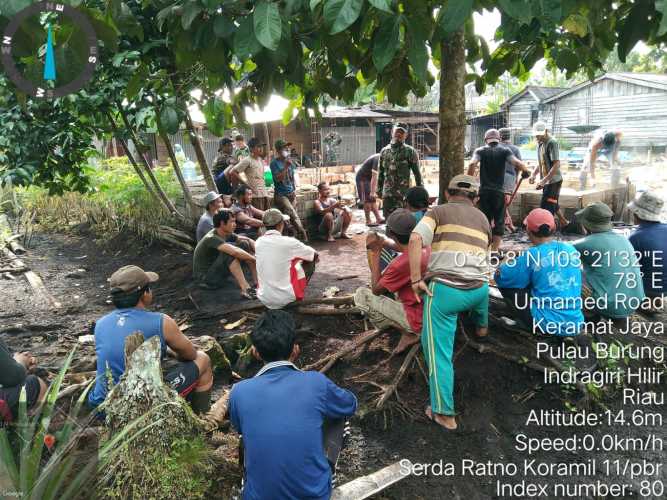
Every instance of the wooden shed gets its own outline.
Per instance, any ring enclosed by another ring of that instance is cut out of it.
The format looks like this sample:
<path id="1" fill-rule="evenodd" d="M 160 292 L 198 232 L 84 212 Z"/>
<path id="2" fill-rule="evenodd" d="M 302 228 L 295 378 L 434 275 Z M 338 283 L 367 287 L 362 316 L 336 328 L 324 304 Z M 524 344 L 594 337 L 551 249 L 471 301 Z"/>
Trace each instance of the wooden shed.
<path id="1" fill-rule="evenodd" d="M 628 73 L 607 73 L 591 81 L 584 82 L 544 100 L 539 118 L 546 121 L 556 136 L 566 140 L 574 146 L 586 146 L 594 132 L 577 134 L 569 127 L 585 126 L 596 127 L 600 129 L 618 129 L 624 133 L 622 149 L 632 149 L 636 151 L 646 151 L 649 147 L 656 151 L 663 151 L 667 145 L 667 74 Z"/>
<path id="2" fill-rule="evenodd" d="M 520 144 L 526 143 L 530 141 L 532 137 L 532 127 L 534 123 L 540 119 L 540 110 L 544 101 L 553 96 L 557 95 L 566 90 L 565 88 L 557 87 L 549 87 L 530 85 L 511 97 L 501 105 L 501 111 L 505 116 L 504 122 L 506 126 L 511 128 L 513 132 L 513 142 Z"/>

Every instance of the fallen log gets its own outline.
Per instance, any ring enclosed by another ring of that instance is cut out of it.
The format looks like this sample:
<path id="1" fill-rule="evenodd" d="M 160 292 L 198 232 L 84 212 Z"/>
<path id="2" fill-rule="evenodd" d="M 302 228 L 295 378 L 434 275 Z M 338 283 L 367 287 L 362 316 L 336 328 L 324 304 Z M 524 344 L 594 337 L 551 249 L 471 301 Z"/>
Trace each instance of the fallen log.
<path id="1" fill-rule="evenodd" d="M 331 500 L 363 500 L 376 494 L 410 475 L 412 468 L 412 463 L 407 459 L 403 459 L 375 472 L 365 476 L 360 477 L 340 486 L 335 488 L 332 492 Z"/>
<path id="2" fill-rule="evenodd" d="M 26 271 L 24 275 L 35 293 L 40 299 L 49 304 L 50 309 L 58 309 L 63 305 L 55 299 L 48 291 L 45 286 L 41 278 L 37 274 L 32 271 Z"/>
<path id="3" fill-rule="evenodd" d="M 30 269 L 26 267 L 6 267 L 4 268 L 0 268 L 0 273 L 21 273 L 26 271 Z"/>
<path id="4" fill-rule="evenodd" d="M 337 352 L 323 358 L 316 362 L 306 366 L 302 369 L 306 371 L 317 369 L 321 366 L 320 373 L 325 373 L 340 359 L 364 344 L 371 341 L 384 331 L 375 329 L 360 334 L 357 339 L 348 343 L 347 345 Z"/>
<path id="5" fill-rule="evenodd" d="M 314 305 L 352 305 L 354 302 L 353 295 L 347 295 L 343 296 L 340 296 L 328 298 L 317 298 L 307 299 L 289 304 L 286 308 L 300 307 Z M 255 310 L 259 309 L 263 309 L 266 307 L 260 302 L 259 301 L 249 304 L 243 304 L 224 310 L 225 314 Z M 204 319 L 218 317 L 220 316 L 220 311 L 213 314 L 208 314 L 198 315 L 196 319 Z"/>
<path id="6" fill-rule="evenodd" d="M 58 400 L 73 394 L 79 391 L 84 389 L 91 383 L 92 379 L 87 379 L 82 382 L 68 386 L 68 387 L 60 391 L 56 397 L 56 400 Z"/>
<path id="7" fill-rule="evenodd" d="M 325 316 L 336 316 L 352 314 L 360 314 L 359 310 L 355 308 L 346 308 L 324 307 L 299 307 L 296 309 L 296 313 L 304 315 Z"/>
<path id="8" fill-rule="evenodd" d="M 13 253 L 18 255 L 26 253 L 26 249 L 17 241 L 13 240 L 8 241 L 8 243 L 10 249 Z"/>

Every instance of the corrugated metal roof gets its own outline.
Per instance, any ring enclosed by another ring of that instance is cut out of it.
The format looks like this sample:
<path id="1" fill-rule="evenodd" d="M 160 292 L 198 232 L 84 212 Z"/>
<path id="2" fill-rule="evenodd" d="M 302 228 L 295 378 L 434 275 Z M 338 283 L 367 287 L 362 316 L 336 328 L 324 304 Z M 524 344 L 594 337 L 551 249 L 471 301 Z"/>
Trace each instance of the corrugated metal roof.
<path id="1" fill-rule="evenodd" d="M 501 105 L 501 108 L 505 108 L 511 105 L 515 102 L 529 93 L 539 102 L 561 92 L 567 89 L 560 87 L 548 87 L 544 86 L 528 85 L 524 89 L 510 97 L 510 98 Z"/>
<path id="2" fill-rule="evenodd" d="M 390 118 L 391 115 L 386 114 L 368 109 L 368 108 L 361 107 L 359 108 L 348 108 L 332 109 L 322 113 L 322 118 Z"/>
<path id="3" fill-rule="evenodd" d="M 620 72 L 616 73 L 606 73 L 596 78 L 592 81 L 588 80 L 563 91 L 545 100 L 544 103 L 550 103 L 596 83 L 605 79 L 610 79 L 647 87 L 655 88 L 667 91 L 667 75 L 659 74 L 641 73 Z"/>

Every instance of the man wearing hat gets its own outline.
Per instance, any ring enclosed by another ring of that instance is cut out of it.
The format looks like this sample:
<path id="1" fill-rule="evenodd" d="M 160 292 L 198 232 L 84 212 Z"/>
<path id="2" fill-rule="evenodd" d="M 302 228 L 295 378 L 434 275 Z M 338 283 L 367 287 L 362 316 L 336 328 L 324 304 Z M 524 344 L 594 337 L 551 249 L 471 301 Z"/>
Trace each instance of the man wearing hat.
<path id="1" fill-rule="evenodd" d="M 403 207 L 405 195 L 410 186 L 410 172 L 412 171 L 417 186 L 423 185 L 419 164 L 419 156 L 416 150 L 405 143 L 407 136 L 407 129 L 405 125 L 399 124 L 394 129 L 392 142 L 381 150 L 379 159 L 377 193 L 377 197 L 383 199 L 383 214 L 386 219 L 395 209 Z"/>
<path id="2" fill-rule="evenodd" d="M 223 207 L 222 194 L 211 191 L 203 198 L 202 202 L 205 206 L 205 210 L 199 220 L 196 231 L 196 241 L 199 242 L 209 231 L 213 229 L 213 216 Z"/>
<path id="3" fill-rule="evenodd" d="M 479 198 L 479 207 L 493 226 L 492 230 L 493 238 L 491 248 L 494 252 L 499 249 L 504 234 L 505 222 L 505 178 L 506 164 L 509 163 L 517 169 L 522 171 L 524 176 L 528 177 L 529 173 L 524 163 L 513 155 L 511 150 L 500 145 L 500 132 L 496 129 L 488 129 L 484 138 L 486 145 L 475 150 L 468 169 L 468 175 L 473 176 L 479 166 L 480 187 Z"/>
<path id="4" fill-rule="evenodd" d="M 147 272 L 136 266 L 131 265 L 120 268 L 110 276 L 111 298 L 116 309 L 95 322 L 95 347 L 97 358 L 97 372 L 95 384 L 88 397 L 89 403 L 95 408 L 104 401 L 109 390 L 107 370 L 111 372 L 113 383 L 117 384 L 125 369 L 125 341 L 128 336 L 138 332 L 143 334 L 145 341 L 155 336 L 159 337 L 164 359 L 168 347 L 172 349 L 178 357 L 179 362 L 164 375 L 164 381 L 182 396 L 187 397 L 195 413 L 205 413 L 210 407 L 210 396 L 213 379 L 209 357 L 204 352 L 196 350 L 192 343 L 180 330 L 176 322 L 166 314 L 147 311 L 153 300 L 153 287 L 159 276 L 153 272 Z"/>
<path id="5" fill-rule="evenodd" d="M 614 320 L 624 319 L 630 316 L 644 298 L 644 292 L 639 266 L 635 258 L 633 247 L 626 237 L 613 231 L 612 221 L 613 211 L 603 202 L 596 202 L 575 213 L 577 222 L 583 226 L 588 235 L 583 239 L 573 242 L 574 247 L 580 252 L 584 275 L 584 295 L 594 297 L 597 304 L 605 304 L 594 311 L 583 311 L 593 316 L 600 316 Z M 637 305 L 632 306 L 633 301 L 637 301 Z"/>
<path id="6" fill-rule="evenodd" d="M 618 163 L 618 156 L 620 148 L 622 133 L 618 130 L 601 130 L 596 133 L 589 143 L 587 151 L 587 156 L 582 167 L 580 178 L 580 190 L 586 189 L 588 174 L 590 173 L 592 179 L 595 180 L 595 173 L 597 158 L 603 153 L 608 159 L 610 169 L 617 171 L 615 167 Z"/>
<path id="7" fill-rule="evenodd" d="M 391 327 L 396 328 L 403 334 L 394 352 L 399 353 L 418 342 L 422 327 L 423 304 L 416 299 L 411 287 L 408 247 L 410 236 L 417 223 L 415 217 L 409 210 L 400 208 L 392 213 L 387 220 L 387 236 L 395 242 L 396 248 L 400 253 L 385 269 L 382 274 L 380 261 L 381 247 L 372 247 L 367 251 L 371 275 L 371 288 L 361 287 L 357 289 L 354 297 L 355 305 L 367 314 L 374 327 L 380 329 Z M 421 271 L 425 273 L 430 253 L 430 248 L 423 248 L 421 259 Z M 388 292 L 395 295 L 395 299 L 384 295 Z"/>
<path id="8" fill-rule="evenodd" d="M 221 139 L 219 143 L 218 154 L 214 160 L 213 169 L 214 180 L 219 193 L 227 197 L 231 200 L 231 196 L 234 191 L 234 185 L 230 176 L 230 168 L 236 163 L 236 159 L 233 155 L 233 141 L 227 137 Z"/>
<path id="9" fill-rule="evenodd" d="M 268 309 L 280 309 L 292 302 L 304 299 L 306 286 L 315 269 L 315 264 L 318 257 L 315 250 L 294 238 L 282 235 L 286 223 L 290 218 L 275 208 L 265 211 L 262 219 L 266 232 L 257 239 L 255 246 L 255 255 L 257 263 L 258 284 L 257 297 Z"/>
<path id="10" fill-rule="evenodd" d="M 262 143 L 258 138 L 252 137 L 247 144 L 250 150 L 250 154 L 244 157 L 234 166 L 230 169 L 230 176 L 234 183 L 239 183 L 242 179 L 252 190 L 253 196 L 252 205 L 259 210 L 264 211 L 270 208 L 271 203 L 265 186 L 264 173 L 264 166 L 263 159 L 265 155 L 265 148 L 266 144 Z M 244 179 L 239 176 L 243 175 Z"/>
<path id="11" fill-rule="evenodd" d="M 635 250 L 639 255 L 639 261 L 643 275 L 644 292 L 651 299 L 667 295 L 667 277 L 664 272 L 664 268 L 667 257 L 667 224 L 662 223 L 664 201 L 657 193 L 646 191 L 639 194 L 628 206 L 629 211 L 633 214 L 635 223 L 639 226 L 629 237 L 630 242 Z"/>
<path id="12" fill-rule="evenodd" d="M 308 237 L 307 233 L 303 226 L 295 208 L 296 198 L 296 189 L 294 175 L 296 167 L 289 157 L 289 147 L 292 143 L 279 138 L 275 143 L 275 155 L 270 164 L 271 171 L 274 182 L 274 203 L 277 209 L 288 216 L 303 241 L 307 241 Z"/>
<path id="13" fill-rule="evenodd" d="M 559 207 L 559 198 L 563 180 L 560 169 L 559 150 L 558 142 L 548 132 L 547 126 L 544 122 L 538 121 L 533 125 L 533 134 L 537 141 L 538 145 L 537 153 L 538 163 L 531 176 L 529 183 L 534 184 L 538 172 L 540 175 L 540 180 L 536 187 L 543 190 L 540 207 L 549 211 L 553 214 L 558 217 L 561 228 L 563 228 L 569 224 L 563 215 Z"/>
<path id="14" fill-rule="evenodd" d="M 478 195 L 479 185 L 474 177 L 467 175 L 457 175 L 450 182 L 446 195 L 448 202 L 431 208 L 416 226 L 410 237 L 408 252 L 410 267 L 410 279 L 416 302 L 424 301 L 424 311 L 421 341 L 425 358 L 429 368 L 429 388 L 431 405 L 426 408 L 426 415 L 437 424 L 449 430 L 456 429 L 453 392 L 454 375 L 452 362 L 454 341 L 459 313 L 468 311 L 476 327 L 476 337 L 482 339 L 486 337 L 488 318 L 488 286 L 490 270 L 486 253 L 491 240 L 491 229 L 487 218 L 474 204 Z M 431 253 L 426 271 L 422 270 L 422 249 L 431 246 Z"/>

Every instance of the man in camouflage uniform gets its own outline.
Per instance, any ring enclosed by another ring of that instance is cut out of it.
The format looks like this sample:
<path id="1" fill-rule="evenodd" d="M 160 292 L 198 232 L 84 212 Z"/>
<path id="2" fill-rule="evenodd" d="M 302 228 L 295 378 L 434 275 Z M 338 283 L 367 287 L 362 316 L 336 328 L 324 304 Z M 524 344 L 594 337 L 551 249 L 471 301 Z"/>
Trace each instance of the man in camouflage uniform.
<path id="1" fill-rule="evenodd" d="M 419 159 L 417 151 L 412 147 L 404 143 L 407 136 L 407 128 L 403 125 L 397 125 L 394 130 L 392 143 L 381 150 L 379 162 L 378 189 L 377 197 L 383 199 L 383 214 L 385 219 L 395 210 L 404 206 L 404 198 L 407 191 L 410 187 L 410 172 L 412 170 L 417 187 L 423 185 L 422 179 L 419 167 Z"/>

